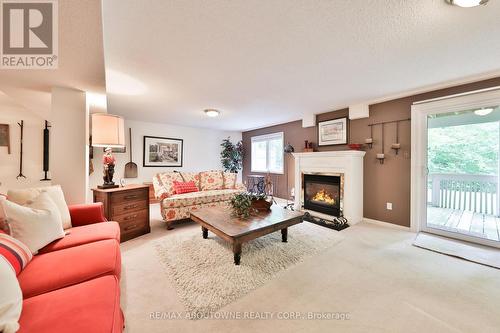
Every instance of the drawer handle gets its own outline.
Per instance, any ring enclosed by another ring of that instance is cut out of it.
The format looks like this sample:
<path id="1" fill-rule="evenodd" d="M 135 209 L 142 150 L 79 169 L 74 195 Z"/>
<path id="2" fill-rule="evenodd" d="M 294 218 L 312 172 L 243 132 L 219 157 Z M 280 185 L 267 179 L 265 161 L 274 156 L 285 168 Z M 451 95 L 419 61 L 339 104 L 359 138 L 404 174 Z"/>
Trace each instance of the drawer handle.
<path id="1" fill-rule="evenodd" d="M 138 197 L 137 195 L 129 195 L 124 197 L 125 200 L 134 199 Z"/>
<path id="2" fill-rule="evenodd" d="M 133 219 L 137 217 L 137 214 L 129 216 L 128 216 L 123 219 L 126 221 Z"/>
<path id="3" fill-rule="evenodd" d="M 124 207 L 124 210 L 133 209 L 138 207 L 138 204 L 133 204 L 135 205 L 129 205 Z"/>
<path id="4" fill-rule="evenodd" d="M 124 227 L 124 231 L 129 231 L 127 230 L 133 229 L 137 226 L 135 223 L 134 225 L 128 226 L 125 228 Z"/>

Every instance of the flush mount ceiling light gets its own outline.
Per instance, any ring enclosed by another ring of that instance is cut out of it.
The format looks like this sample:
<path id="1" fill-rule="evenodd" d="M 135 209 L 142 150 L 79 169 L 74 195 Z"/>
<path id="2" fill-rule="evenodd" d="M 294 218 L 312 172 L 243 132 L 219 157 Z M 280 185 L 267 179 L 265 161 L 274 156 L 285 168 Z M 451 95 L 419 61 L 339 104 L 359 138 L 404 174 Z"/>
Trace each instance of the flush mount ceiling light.
<path id="1" fill-rule="evenodd" d="M 207 116 L 210 117 L 218 117 L 220 115 L 220 111 L 215 109 L 205 109 L 204 111 Z"/>
<path id="2" fill-rule="evenodd" d="M 481 109 L 476 110 L 473 112 L 477 115 L 481 116 L 485 116 L 491 113 L 494 110 L 491 108 L 483 108 Z"/>
<path id="3" fill-rule="evenodd" d="M 455 6 L 463 7 L 467 8 L 474 7 L 481 5 L 485 5 L 489 0 L 446 0 L 446 2 L 452 5 L 457 5 Z"/>

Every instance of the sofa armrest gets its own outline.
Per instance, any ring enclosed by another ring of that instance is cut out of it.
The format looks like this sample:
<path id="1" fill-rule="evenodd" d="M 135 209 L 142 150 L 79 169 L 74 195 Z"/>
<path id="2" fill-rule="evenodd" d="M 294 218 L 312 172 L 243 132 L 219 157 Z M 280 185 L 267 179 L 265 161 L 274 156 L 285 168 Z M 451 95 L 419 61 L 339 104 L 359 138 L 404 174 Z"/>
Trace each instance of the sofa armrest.
<path id="1" fill-rule="evenodd" d="M 247 191 L 247 189 L 246 185 L 245 185 L 242 183 L 236 183 L 235 185 L 235 189 L 243 191 Z"/>
<path id="2" fill-rule="evenodd" d="M 73 227 L 75 227 L 102 222 L 106 222 L 107 220 L 104 215 L 104 211 L 103 204 L 100 202 L 97 203 L 87 204 L 72 205 L 68 206 L 71 218 L 71 223 Z"/>

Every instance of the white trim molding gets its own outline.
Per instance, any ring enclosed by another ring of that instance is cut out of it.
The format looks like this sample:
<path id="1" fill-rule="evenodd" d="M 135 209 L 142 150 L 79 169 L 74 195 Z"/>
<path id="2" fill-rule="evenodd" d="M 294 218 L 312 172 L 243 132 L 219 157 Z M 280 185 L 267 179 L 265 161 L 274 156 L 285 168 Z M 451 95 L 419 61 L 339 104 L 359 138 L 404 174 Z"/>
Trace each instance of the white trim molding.
<path id="1" fill-rule="evenodd" d="M 427 183 L 427 129 L 428 125 L 427 120 L 429 115 L 470 110 L 500 105 L 500 86 L 495 89 L 485 89 L 474 92 L 425 101 L 415 102 L 411 108 L 411 201 L 411 220 L 410 227 L 413 232 L 425 231 L 426 227 Z M 484 244 L 483 240 L 460 235 L 447 235 Z M 486 245 L 493 245 L 489 243 Z"/>

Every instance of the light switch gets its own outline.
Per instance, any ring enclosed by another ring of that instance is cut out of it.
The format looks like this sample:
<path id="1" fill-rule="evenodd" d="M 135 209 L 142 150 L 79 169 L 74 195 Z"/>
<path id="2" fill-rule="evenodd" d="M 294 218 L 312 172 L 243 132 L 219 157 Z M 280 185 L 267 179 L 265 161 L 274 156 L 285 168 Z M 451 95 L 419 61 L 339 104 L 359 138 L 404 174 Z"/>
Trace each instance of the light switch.
<path id="1" fill-rule="evenodd" d="M 393 208 L 392 203 L 388 202 L 386 204 L 386 209 L 388 210 L 392 210 Z"/>

